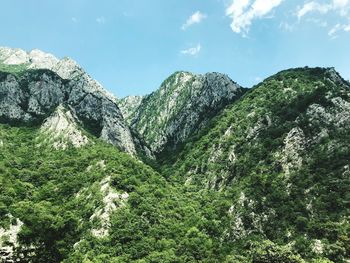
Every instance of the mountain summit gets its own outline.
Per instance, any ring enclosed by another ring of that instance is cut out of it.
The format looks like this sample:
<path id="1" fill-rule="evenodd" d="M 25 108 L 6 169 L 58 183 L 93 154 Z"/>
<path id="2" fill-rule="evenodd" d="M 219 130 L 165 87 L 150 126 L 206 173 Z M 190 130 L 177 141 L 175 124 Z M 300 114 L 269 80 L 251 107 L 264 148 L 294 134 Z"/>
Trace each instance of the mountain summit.
<path id="1" fill-rule="evenodd" d="M 229 104 L 240 98 L 244 94 L 246 90 L 233 81 L 226 75 L 218 73 L 208 73 L 204 75 L 198 75 L 187 72 L 176 72 L 164 81 L 158 90 L 143 98 L 135 101 L 128 97 L 124 99 L 123 106 L 127 101 L 136 106 L 123 107 L 129 123 L 131 127 L 137 131 L 145 140 L 149 144 L 152 151 L 159 155 L 164 150 L 172 151 L 179 145 L 184 142 L 208 124 L 211 119 Z"/>
<path id="2" fill-rule="evenodd" d="M 4 48 L 0 48 L 0 72 L 1 83 L 0 86 L 0 119 L 7 120 L 11 122 L 21 122 L 26 123 L 41 122 L 52 113 L 60 104 L 74 112 L 81 125 L 97 136 L 131 154 L 135 155 L 136 151 L 134 142 L 128 126 L 125 122 L 119 109 L 116 102 L 116 98 L 105 90 L 99 83 L 91 78 L 76 62 L 69 58 L 64 58 L 60 60 L 50 54 L 45 53 L 39 50 L 34 50 L 28 53 L 20 49 Z"/>

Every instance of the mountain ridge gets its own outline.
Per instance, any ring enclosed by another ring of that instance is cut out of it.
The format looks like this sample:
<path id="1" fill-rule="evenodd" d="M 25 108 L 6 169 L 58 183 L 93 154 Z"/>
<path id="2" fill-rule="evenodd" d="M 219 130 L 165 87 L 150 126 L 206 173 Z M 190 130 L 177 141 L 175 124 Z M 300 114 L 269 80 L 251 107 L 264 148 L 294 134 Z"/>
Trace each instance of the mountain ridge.
<path id="1" fill-rule="evenodd" d="M 276 73 L 250 89 L 243 88 L 223 74 L 213 73 L 198 75 L 187 72 L 176 72 L 164 81 L 159 89 L 143 97 L 134 97 L 113 101 L 96 89 L 89 78 L 73 65 L 57 69 L 61 76 L 51 70 L 31 68 L 26 64 L 15 64 L 27 59 L 28 54 L 20 52 L 7 60 L 14 65 L 0 64 L 0 164 L 0 257 L 5 261 L 78 263 L 76 262 L 147 262 L 181 262 L 314 263 L 347 262 L 350 258 L 350 212 L 349 208 L 350 170 L 350 85 L 332 68 L 293 68 Z M 155 159 L 131 157 L 129 151 L 122 147 L 130 138 L 136 152 L 151 157 L 155 153 Z M 108 134 L 122 143 L 118 147 L 108 144 Z M 130 133 L 125 140 L 119 130 Z M 102 129 L 107 129 L 107 138 L 103 138 Z M 61 78 L 65 73 L 68 79 Z"/>
<path id="2" fill-rule="evenodd" d="M 135 145 L 129 129 L 123 118 L 121 113 L 116 103 L 116 98 L 105 90 L 98 82 L 94 80 L 74 61 L 67 57 L 60 60 L 53 56 L 36 49 L 29 52 L 20 49 L 0 48 L 0 60 L 2 60 L 0 70 L 7 72 L 9 78 L 11 78 L 12 83 L 6 83 L 9 85 L 16 85 L 16 79 L 22 81 L 24 77 L 29 77 L 28 74 L 43 73 L 43 75 L 39 82 L 28 83 L 34 85 L 39 85 L 48 81 L 45 77 L 45 69 L 55 73 L 61 80 L 62 86 L 53 93 L 47 87 L 46 97 L 51 93 L 51 97 L 52 101 L 45 101 L 46 105 L 52 103 L 50 111 L 64 101 L 69 101 L 68 104 L 76 104 L 76 113 L 90 131 L 94 132 L 103 139 L 119 147 L 133 155 L 137 155 Z M 29 103 L 34 103 L 38 104 L 38 100 L 29 99 Z M 6 94 L 6 85 L 2 84 L 2 89 Z M 24 99 L 23 94 L 16 97 L 19 100 Z M 33 104 L 31 110 L 40 115 L 40 112 L 36 112 Z M 103 124 L 97 119 L 104 116 Z M 100 131 L 94 131 L 96 125 Z M 16 101 L 21 105 L 24 101 Z M 46 85 L 52 85 L 55 81 L 51 82 Z M 6 117 L 3 111 L 1 117 Z M 92 106 L 96 109 L 87 109 Z M 42 103 L 44 97 L 40 97 Z M 99 109 L 96 113 L 92 111 Z M 47 71 L 46 74 L 51 74 Z M 36 91 L 34 86 L 33 91 Z M 3 105 L 7 103 L 0 103 Z"/>
<path id="3" fill-rule="evenodd" d="M 213 116 L 227 105 L 240 97 L 246 90 L 234 82 L 226 75 L 218 73 L 209 73 L 202 75 L 198 75 L 187 72 L 179 71 L 173 74 L 162 83 L 159 89 L 148 95 L 143 97 L 136 108 L 132 108 L 133 112 L 128 115 L 130 126 L 138 132 L 144 138 L 151 148 L 156 154 L 160 154 L 165 148 L 173 149 L 191 135 L 201 129 Z"/>

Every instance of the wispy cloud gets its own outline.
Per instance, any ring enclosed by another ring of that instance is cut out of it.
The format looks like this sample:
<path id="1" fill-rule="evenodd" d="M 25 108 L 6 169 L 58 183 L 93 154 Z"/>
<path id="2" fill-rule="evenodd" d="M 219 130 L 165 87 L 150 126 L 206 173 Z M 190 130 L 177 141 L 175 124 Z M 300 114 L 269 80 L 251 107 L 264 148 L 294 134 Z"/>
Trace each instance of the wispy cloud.
<path id="1" fill-rule="evenodd" d="M 341 16 L 345 16 L 348 12 L 350 8 L 350 0 L 332 0 L 325 3 L 321 3 L 317 1 L 310 1 L 306 3 L 302 6 L 298 8 L 297 15 L 297 16 L 299 20 L 304 16 L 310 13 L 315 13 L 325 14 L 331 11 L 333 11 L 338 12 Z"/>
<path id="2" fill-rule="evenodd" d="M 96 22 L 100 24 L 105 24 L 106 22 L 106 20 L 104 16 L 103 16 L 96 18 Z"/>
<path id="3" fill-rule="evenodd" d="M 326 27 L 330 24 L 333 24 L 333 26 L 329 28 L 328 35 L 333 39 L 338 37 L 337 33 L 341 31 L 350 31 L 350 27 L 348 15 L 350 11 L 350 0 L 329 0 L 326 2 L 318 0 L 315 0 L 307 2 L 302 6 L 297 9 L 296 15 L 299 21 L 305 16 L 308 16 L 307 21 L 317 21 L 317 24 Z M 337 22 L 334 26 L 334 20 L 330 21 L 328 16 L 323 16 L 327 14 L 338 16 Z"/>
<path id="4" fill-rule="evenodd" d="M 279 24 L 279 28 L 287 32 L 291 32 L 294 31 L 295 26 L 294 25 L 287 22 L 282 22 Z"/>
<path id="5" fill-rule="evenodd" d="M 194 56 L 198 54 L 199 53 L 201 49 L 201 45 L 199 44 L 196 45 L 196 46 L 183 50 L 180 51 L 181 54 Z"/>
<path id="6" fill-rule="evenodd" d="M 280 5 L 283 0 L 253 0 L 255 1 L 247 0 L 233 0 L 231 5 L 226 9 L 226 15 L 232 18 L 231 29 L 236 33 L 240 33 L 245 36 L 248 32 L 253 21 L 253 20 L 260 19 L 264 17 L 268 14 L 275 8 Z"/>
<path id="7" fill-rule="evenodd" d="M 199 11 L 193 13 L 182 26 L 181 28 L 182 30 L 186 30 L 186 29 L 194 24 L 198 24 L 199 23 L 206 18 L 207 18 L 207 15 Z"/>
<path id="8" fill-rule="evenodd" d="M 338 37 L 337 34 L 339 31 L 343 31 L 348 32 L 350 31 L 350 24 L 340 24 L 338 23 L 329 30 L 328 35 L 333 39 L 337 38 Z"/>
<path id="9" fill-rule="evenodd" d="M 258 76 L 254 78 L 255 83 L 258 83 L 262 81 L 263 79 L 259 76 Z"/>
<path id="10" fill-rule="evenodd" d="M 332 7 L 332 5 L 330 4 L 321 4 L 317 2 L 313 1 L 311 2 L 306 3 L 297 11 L 297 15 L 298 19 L 302 19 L 301 18 L 309 13 L 313 12 L 317 12 L 322 14 L 326 14 Z"/>

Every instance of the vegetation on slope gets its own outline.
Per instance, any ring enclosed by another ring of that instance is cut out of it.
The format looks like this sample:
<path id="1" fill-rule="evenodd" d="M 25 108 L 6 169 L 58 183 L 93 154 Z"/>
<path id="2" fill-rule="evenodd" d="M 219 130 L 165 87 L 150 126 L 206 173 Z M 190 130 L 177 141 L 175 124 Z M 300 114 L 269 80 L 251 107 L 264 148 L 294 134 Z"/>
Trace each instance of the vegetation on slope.
<path id="1" fill-rule="evenodd" d="M 1 228 L 8 229 L 18 219 L 24 223 L 18 235 L 19 246 L 15 250 L 16 257 L 21 258 L 21 262 L 225 262 L 236 262 L 237 255 L 244 253 L 249 257 L 273 257 L 290 258 L 292 262 L 299 262 L 289 248 L 279 246 L 267 241 L 261 246 L 257 240 L 249 243 L 250 249 L 236 251 L 234 242 L 223 242 L 222 237 L 230 220 L 228 212 L 230 205 L 225 195 L 213 190 L 205 190 L 199 191 L 191 186 L 166 182 L 164 178 L 150 168 L 117 150 L 112 146 L 96 141 L 78 149 L 71 147 L 65 150 L 52 150 L 49 145 L 42 145 L 38 148 L 39 139 L 36 128 L 11 127 L 6 125 L 0 125 L 1 142 L 0 175 L 0 198 Z M 107 236 L 95 236 L 92 230 L 101 227 L 101 220 L 90 219 L 98 210 L 104 208 L 104 194 L 101 183 L 106 177 L 110 177 L 111 187 L 118 193 L 128 192 L 129 196 L 125 206 L 115 203 L 118 208 L 111 214 Z M 275 252 L 275 256 L 265 256 L 270 250 Z"/>
<path id="2" fill-rule="evenodd" d="M 0 124 L 0 229 L 9 229 L 20 220 L 24 224 L 19 233 L 15 256 L 26 262 L 253 262 L 257 263 L 272 262 L 344 262 L 349 256 L 349 141 L 349 120 L 348 116 L 349 86 L 332 71 L 317 68 L 284 71 L 264 81 L 226 109 L 199 135 L 186 143 L 183 150 L 163 159 L 158 172 L 111 146 L 89 136 L 90 143 L 80 148 L 69 147 L 65 150 L 53 150 L 50 141 L 38 135 L 38 127 L 13 127 Z"/>
<path id="3" fill-rule="evenodd" d="M 281 72 L 269 78 L 254 88 L 239 101 L 233 104 L 214 120 L 211 126 L 199 136 L 186 144 L 185 150 L 170 158 L 176 164 L 164 164 L 163 168 L 168 176 L 189 184 L 225 191 L 232 201 L 231 212 L 231 224 L 227 231 L 227 240 L 239 240 L 244 243 L 251 239 L 253 235 L 263 236 L 281 245 L 287 244 L 295 249 L 305 258 L 327 257 L 335 262 L 340 262 L 349 257 L 349 204 L 350 200 L 349 165 L 350 120 L 348 115 L 350 102 L 350 87 L 333 69 L 311 68 L 301 68 Z"/>
<path id="4" fill-rule="evenodd" d="M 23 73 L 27 70 L 29 65 L 25 64 L 12 65 L 4 64 L 0 60 L 0 71 L 2 72 L 11 73 L 17 75 L 19 75 Z"/>

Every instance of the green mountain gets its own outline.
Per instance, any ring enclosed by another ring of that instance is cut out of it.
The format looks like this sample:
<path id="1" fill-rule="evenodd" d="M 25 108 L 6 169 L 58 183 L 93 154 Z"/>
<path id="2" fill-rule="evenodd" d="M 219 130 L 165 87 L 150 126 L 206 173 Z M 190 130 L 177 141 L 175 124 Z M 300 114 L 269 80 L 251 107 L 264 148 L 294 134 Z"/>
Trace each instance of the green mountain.
<path id="1" fill-rule="evenodd" d="M 144 97 L 131 97 L 118 100 L 109 94 L 70 59 L 59 60 L 51 55 L 36 50 L 29 53 L 18 49 L 0 48 L 0 257 L 3 262 L 197 262 L 279 262 L 348 262 L 350 258 L 350 195 L 350 85 L 333 68 L 301 68 L 286 70 L 268 78 L 249 90 L 242 88 L 224 75 L 217 73 L 198 75 L 186 72 L 177 72 L 163 82 L 159 90 Z"/>
<path id="2" fill-rule="evenodd" d="M 349 250 L 350 158 L 350 85 L 334 69 L 312 68 L 300 68 L 283 71 L 267 79 L 253 88 L 240 100 L 226 108 L 201 135 L 188 142 L 185 149 L 165 163 L 163 168 L 167 174 L 188 185 L 221 191 L 230 196 L 232 204 L 228 212 L 231 219 L 230 225 L 226 230 L 226 240 L 248 240 L 257 235 L 262 235 L 275 242 L 288 244 L 303 256 L 325 255 L 335 262 L 340 262 L 349 256 Z"/>
<path id="3" fill-rule="evenodd" d="M 226 106 L 239 98 L 246 90 L 231 80 L 228 76 L 218 73 L 208 73 L 204 75 L 197 75 L 187 72 L 176 72 L 164 81 L 158 90 L 140 100 L 136 100 L 132 97 L 127 97 L 122 101 L 122 105 L 130 105 L 129 108 L 123 106 L 124 111 L 124 115 L 132 128 L 137 131 L 150 147 L 151 150 L 157 155 L 161 155 L 164 150 L 174 150 L 188 138 L 206 126 L 212 118 Z"/>

